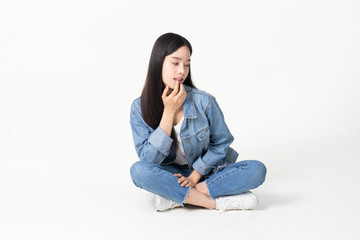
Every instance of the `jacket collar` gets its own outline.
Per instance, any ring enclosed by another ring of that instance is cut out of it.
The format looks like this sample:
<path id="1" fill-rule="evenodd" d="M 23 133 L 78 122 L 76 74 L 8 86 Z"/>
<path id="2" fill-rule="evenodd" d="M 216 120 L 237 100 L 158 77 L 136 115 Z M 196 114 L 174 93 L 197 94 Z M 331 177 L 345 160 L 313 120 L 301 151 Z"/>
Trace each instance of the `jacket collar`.
<path id="1" fill-rule="evenodd" d="M 188 86 L 184 85 L 183 85 L 186 91 L 187 95 L 185 100 L 183 104 L 184 118 L 190 118 L 192 119 L 197 117 L 196 114 L 193 97 L 192 94 L 192 88 Z"/>

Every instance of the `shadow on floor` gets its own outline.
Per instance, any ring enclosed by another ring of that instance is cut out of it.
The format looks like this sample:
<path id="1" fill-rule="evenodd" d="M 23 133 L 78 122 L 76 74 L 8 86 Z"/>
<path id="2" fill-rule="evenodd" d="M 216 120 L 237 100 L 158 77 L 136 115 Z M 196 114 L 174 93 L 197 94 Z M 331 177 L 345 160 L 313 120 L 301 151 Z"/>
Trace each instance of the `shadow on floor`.
<path id="1" fill-rule="evenodd" d="M 298 201 L 294 198 L 291 198 L 282 196 L 274 195 L 258 195 L 259 203 L 258 207 L 255 209 L 260 210 L 265 210 L 271 208 L 275 206 L 282 205 L 286 205 L 295 201 Z"/>
<path id="2" fill-rule="evenodd" d="M 268 195 L 257 195 L 259 200 L 259 204 L 256 208 L 255 210 L 264 210 L 269 209 L 273 207 L 286 205 L 290 203 L 292 203 L 297 200 L 296 199 L 282 196 Z M 186 204 L 185 203 L 184 208 L 190 210 L 196 210 L 205 209 L 205 208 L 197 206 Z"/>

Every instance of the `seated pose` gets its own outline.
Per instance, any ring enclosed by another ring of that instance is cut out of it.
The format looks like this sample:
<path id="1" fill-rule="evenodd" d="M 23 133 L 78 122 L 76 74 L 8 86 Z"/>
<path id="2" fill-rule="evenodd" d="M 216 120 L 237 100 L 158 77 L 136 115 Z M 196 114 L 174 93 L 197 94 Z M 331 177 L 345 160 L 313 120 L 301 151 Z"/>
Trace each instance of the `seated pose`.
<path id="1" fill-rule="evenodd" d="M 154 206 L 157 211 L 162 211 L 189 204 L 222 211 L 240 209 L 253 209 L 258 203 L 258 199 L 250 190 L 258 187 L 265 181 L 266 167 L 258 160 L 249 160 L 237 162 L 238 153 L 230 147 L 233 138 L 224 120 L 223 114 L 215 98 L 208 93 L 197 89 L 192 82 L 190 68 L 190 57 L 192 53 L 192 48 L 189 42 L 182 36 L 172 33 L 167 33 L 160 36 L 154 44 L 151 55 L 145 84 L 141 96 L 132 102 L 130 117 L 130 121 L 135 148 L 140 161 L 135 162 L 130 169 L 131 177 L 136 186 L 155 194 L 154 199 Z"/>

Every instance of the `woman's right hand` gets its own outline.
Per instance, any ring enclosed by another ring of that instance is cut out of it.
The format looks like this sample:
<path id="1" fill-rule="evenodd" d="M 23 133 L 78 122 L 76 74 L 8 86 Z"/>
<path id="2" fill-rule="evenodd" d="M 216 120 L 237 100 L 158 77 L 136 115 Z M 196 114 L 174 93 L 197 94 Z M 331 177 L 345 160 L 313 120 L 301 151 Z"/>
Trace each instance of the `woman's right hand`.
<path id="1" fill-rule="evenodd" d="M 162 96 L 162 100 L 164 105 L 164 109 L 161 120 L 159 126 L 168 136 L 171 136 L 174 120 L 176 114 L 181 108 L 182 110 L 182 105 L 185 100 L 186 96 L 186 92 L 184 86 L 177 82 L 176 83 L 175 87 L 171 93 L 169 92 L 171 91 L 168 85 L 163 92 Z"/>
<path id="2" fill-rule="evenodd" d="M 184 102 L 187 95 L 185 89 L 183 85 L 176 81 L 176 83 L 175 87 L 171 93 L 169 94 L 170 89 L 167 85 L 163 92 L 162 96 L 162 100 L 164 105 L 164 111 L 167 111 L 174 114 L 176 113 L 178 109 L 182 107 L 183 102 Z"/>

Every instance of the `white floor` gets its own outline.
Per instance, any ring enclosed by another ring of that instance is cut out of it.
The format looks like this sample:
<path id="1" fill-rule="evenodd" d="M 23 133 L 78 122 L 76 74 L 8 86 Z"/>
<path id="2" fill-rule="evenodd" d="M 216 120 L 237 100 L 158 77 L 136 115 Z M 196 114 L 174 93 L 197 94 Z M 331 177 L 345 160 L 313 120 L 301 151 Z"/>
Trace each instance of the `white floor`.
<path id="1" fill-rule="evenodd" d="M 311 239 L 317 240 L 360 239 L 360 91 L 360 27 L 359 0 L 251 1 L 224 0 L 220 1 L 106 1 L 51 1 L 1 0 L 0 5 L 0 240 L 98 240 L 157 239 L 176 240 Z M 212 94 L 217 98 L 235 140 L 233 146 L 240 154 L 239 160 L 256 159 L 263 161 L 269 170 L 264 185 L 253 191 L 261 200 L 258 209 L 250 211 L 235 211 L 223 213 L 194 207 L 176 209 L 161 213 L 155 212 L 152 207 L 152 195 L 135 187 L 130 179 L 129 168 L 137 159 L 132 141 L 129 119 L 130 103 L 141 94 L 153 44 L 160 35 L 167 32 L 179 33 L 190 40 L 194 50 L 191 61 L 191 71 L 195 86 Z"/>
<path id="2" fill-rule="evenodd" d="M 313 146 L 272 146 L 254 149 L 245 149 L 245 155 L 239 159 L 245 159 L 247 154 L 258 150 L 258 155 L 268 168 L 267 179 L 263 186 L 253 191 L 260 199 L 259 209 L 248 211 L 233 211 L 220 214 L 216 211 L 192 207 L 177 209 L 161 213 L 155 212 L 152 207 L 152 195 L 135 187 L 130 180 L 129 168 L 134 161 L 135 154 L 132 147 L 114 139 L 100 139 L 96 141 L 83 139 L 57 139 L 37 139 L 29 143 L 1 145 L 0 194 L 0 238 L 5 240 L 18 239 L 144 239 L 150 238 L 155 239 L 218 239 L 328 239 L 357 239 L 360 232 L 360 188 L 356 185 L 360 184 L 359 165 L 359 150 L 349 145 Z M 126 150 L 128 154 L 122 155 Z"/>

